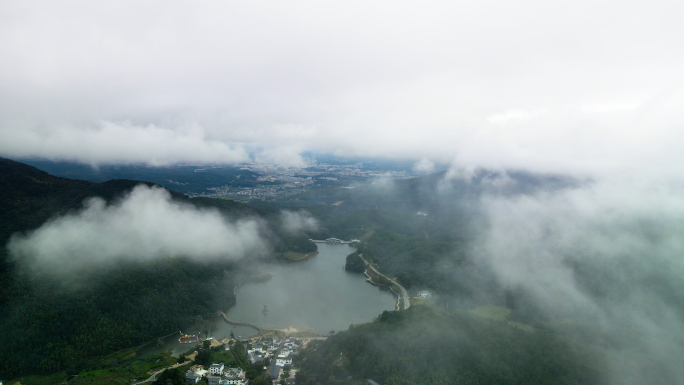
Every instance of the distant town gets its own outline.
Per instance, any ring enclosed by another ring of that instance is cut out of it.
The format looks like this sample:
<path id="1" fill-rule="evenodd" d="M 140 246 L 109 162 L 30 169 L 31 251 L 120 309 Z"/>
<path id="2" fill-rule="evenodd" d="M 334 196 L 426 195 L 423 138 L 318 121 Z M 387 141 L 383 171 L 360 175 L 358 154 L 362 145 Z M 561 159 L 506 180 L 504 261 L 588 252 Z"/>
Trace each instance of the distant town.
<path id="1" fill-rule="evenodd" d="M 238 200 L 242 198 L 266 200 L 289 196 L 305 191 L 313 186 L 332 185 L 343 188 L 354 188 L 353 182 L 375 178 L 408 179 L 422 174 L 405 170 L 388 170 L 382 171 L 375 169 L 366 169 L 362 163 L 344 164 L 315 163 L 306 167 L 287 167 L 268 164 L 249 164 L 240 166 L 240 170 L 250 171 L 261 175 L 256 178 L 257 187 L 237 187 L 233 184 L 207 188 L 208 192 L 197 194 L 190 194 L 196 196 L 222 196 L 231 197 Z M 202 168 L 195 171 L 200 172 L 207 170 Z"/>

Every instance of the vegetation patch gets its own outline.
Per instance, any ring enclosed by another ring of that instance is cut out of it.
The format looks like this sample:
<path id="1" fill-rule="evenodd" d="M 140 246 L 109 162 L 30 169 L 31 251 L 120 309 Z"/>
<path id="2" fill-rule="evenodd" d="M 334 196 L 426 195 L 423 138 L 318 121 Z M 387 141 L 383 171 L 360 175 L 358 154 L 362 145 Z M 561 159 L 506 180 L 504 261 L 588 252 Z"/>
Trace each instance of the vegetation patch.
<path id="1" fill-rule="evenodd" d="M 471 310 L 471 313 L 476 316 L 493 320 L 498 321 L 503 321 L 507 319 L 511 312 L 511 310 L 505 307 L 495 306 L 484 306 Z"/>
<path id="2" fill-rule="evenodd" d="M 43 376 L 37 375 L 29 375 L 19 378 L 12 380 L 6 381 L 2 384 L 9 385 L 21 384 L 24 385 L 50 385 L 63 383 L 69 376 L 64 372 L 60 372 L 50 375 Z"/>
<path id="3" fill-rule="evenodd" d="M 409 299 L 411 306 L 430 305 L 434 304 L 435 300 L 436 299 L 434 295 L 432 297 L 428 298 L 424 298 L 410 297 Z"/>
<path id="4" fill-rule="evenodd" d="M 301 370 L 297 374 L 297 385 L 327 384 L 332 385 L 340 384 L 364 385 L 368 378 L 385 385 L 434 384 L 589 384 L 605 383 L 605 373 L 599 368 L 605 368 L 605 357 L 590 348 L 550 332 L 527 333 L 504 322 L 491 321 L 475 316 L 471 312 L 452 310 L 448 315 L 432 307 L 420 306 L 401 311 L 383 312 L 378 322 L 352 327 L 302 351 Z"/>
<path id="5" fill-rule="evenodd" d="M 311 258 L 318 254 L 318 251 L 311 252 L 307 253 L 302 253 L 290 251 L 282 253 L 278 254 L 280 258 L 284 259 L 284 260 L 293 262 L 306 260 Z"/>
<path id="6" fill-rule="evenodd" d="M 515 327 L 527 332 L 534 332 L 535 330 L 535 328 L 531 326 L 520 322 L 514 321 L 508 321 L 507 323 L 511 326 Z"/>

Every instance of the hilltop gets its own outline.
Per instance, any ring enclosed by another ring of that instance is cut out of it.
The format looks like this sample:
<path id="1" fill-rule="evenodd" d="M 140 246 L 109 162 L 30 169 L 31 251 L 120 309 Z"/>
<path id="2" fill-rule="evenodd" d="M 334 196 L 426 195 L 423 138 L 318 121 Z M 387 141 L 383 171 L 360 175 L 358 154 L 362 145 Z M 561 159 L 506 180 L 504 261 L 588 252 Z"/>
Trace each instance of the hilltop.
<path id="1" fill-rule="evenodd" d="M 250 274 L 250 262 L 237 259 L 204 261 L 180 255 L 153 259 L 125 259 L 103 270 L 88 270 L 76 271 L 67 276 L 52 276 L 48 271 L 37 275 L 20 259 L 9 255 L 6 245 L 13 234 L 25 234 L 65 216 L 79 217 L 85 200 L 98 196 L 106 207 L 116 207 L 138 185 L 163 189 L 154 183 L 130 180 L 112 180 L 99 183 L 56 177 L 30 166 L 0 157 L 0 280 L 4 283 L 0 289 L 0 327 L 4 331 L 0 337 L 0 378 L 9 378 L 28 373 L 47 374 L 63 370 L 77 372 L 91 365 L 91 360 L 121 349 L 143 344 L 157 337 L 171 333 L 231 306 L 234 301 L 233 288 L 242 277 Z M 233 222 L 247 219 L 260 225 L 258 234 L 270 252 L 261 258 L 273 258 L 276 252 L 308 252 L 316 249 L 307 234 L 284 231 L 277 212 L 269 212 L 233 201 L 191 197 L 164 188 L 172 204 L 180 204 L 179 210 L 194 210 L 198 213 L 216 212 Z"/>

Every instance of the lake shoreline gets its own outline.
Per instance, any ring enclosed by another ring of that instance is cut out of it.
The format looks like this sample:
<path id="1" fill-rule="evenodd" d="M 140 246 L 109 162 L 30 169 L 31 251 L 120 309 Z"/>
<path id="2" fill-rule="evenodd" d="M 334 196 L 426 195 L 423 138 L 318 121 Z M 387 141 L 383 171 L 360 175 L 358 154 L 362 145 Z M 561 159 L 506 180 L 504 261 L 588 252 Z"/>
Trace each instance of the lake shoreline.
<path id="1" fill-rule="evenodd" d="M 350 248 L 337 245 L 322 244 L 316 252 L 306 254 L 306 259 L 291 261 L 278 258 L 270 260 L 260 268 L 235 281 L 232 290 L 228 287 L 225 295 L 232 296 L 234 301 L 224 311 L 229 319 L 252 322 L 266 329 L 279 330 L 293 328 L 299 331 L 291 334 L 300 334 L 310 336 L 324 336 L 331 330 L 346 330 L 350 324 L 358 324 L 370 322 L 385 310 L 397 309 L 395 298 L 388 299 L 386 289 L 369 291 L 366 279 L 361 275 L 348 272 L 341 268 Z M 247 337 L 260 334 L 246 325 L 234 327 L 216 314 L 206 321 L 214 324 L 207 335 L 202 331 L 202 337 L 224 338 L 233 331 L 236 336 L 240 335 Z M 190 344 L 180 347 L 170 339 L 165 339 L 167 349 L 171 346 L 174 356 L 184 352 L 197 344 Z M 161 349 L 153 347 L 159 339 L 155 338 L 148 342 L 150 348 L 148 355 Z M 265 316 L 262 311 L 263 305 L 268 305 L 269 313 Z M 200 325 L 188 325 L 183 330 L 197 329 Z M 325 293 L 326 299 L 321 301 L 315 297 Z M 344 300 L 352 292 L 355 299 Z M 312 311 L 312 304 L 317 305 L 320 310 Z M 294 282 L 300 282 L 293 287 L 288 285 Z M 392 295 L 398 295 L 390 288 Z M 347 319 L 343 324 L 339 319 Z M 282 293 L 289 294 L 282 298 Z M 374 286 L 380 286 L 371 281 Z M 299 264 L 293 262 L 307 262 Z"/>
<path id="2" fill-rule="evenodd" d="M 387 296 L 387 290 L 378 291 L 365 284 L 365 277 L 347 272 L 342 267 L 350 248 L 338 245 L 321 244 L 316 252 L 306 253 L 295 261 L 279 258 L 262 267 L 273 274 L 273 278 L 262 284 L 243 286 L 243 282 L 233 290 L 236 295 L 237 305 L 225 313 L 231 319 L 253 322 L 268 329 L 285 329 L 292 324 L 295 329 L 313 331 L 317 334 L 337 330 L 346 330 L 350 324 L 370 322 L 379 314 L 386 310 L 396 309 L 395 297 Z M 268 305 L 269 313 L 265 315 L 261 311 L 264 305 Z M 307 262 L 300 264 L 294 264 L 290 262 Z"/>
<path id="3" fill-rule="evenodd" d="M 371 284 L 380 288 L 387 288 L 396 297 L 395 310 L 401 310 L 400 301 L 401 303 L 401 295 L 394 290 L 392 286 L 382 283 L 373 281 L 373 278 L 367 273 L 368 269 L 367 269 L 362 273 L 367 277 L 366 282 L 367 282 Z"/>
<path id="4" fill-rule="evenodd" d="M 276 258 L 277 261 L 286 263 L 299 262 L 305 261 L 310 259 L 317 255 L 318 255 L 319 251 L 318 250 L 305 254 L 301 253 L 289 252 L 277 255 Z"/>

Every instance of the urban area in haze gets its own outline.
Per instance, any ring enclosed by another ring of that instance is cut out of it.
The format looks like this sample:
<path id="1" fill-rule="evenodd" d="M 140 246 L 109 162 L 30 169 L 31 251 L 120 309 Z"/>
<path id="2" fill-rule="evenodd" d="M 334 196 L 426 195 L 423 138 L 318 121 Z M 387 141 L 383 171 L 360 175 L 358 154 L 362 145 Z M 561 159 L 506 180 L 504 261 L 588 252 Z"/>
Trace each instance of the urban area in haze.
<path id="1" fill-rule="evenodd" d="M 358 2 L 331 3 L 306 1 L 248 3 L 167 1 L 99 3 L 8 0 L 0 5 L 0 331 L 0 385 L 95 384 L 321 385 L 496 384 L 684 384 L 684 126 L 683 4 L 673 1 L 630 2 L 602 1 Z"/>

